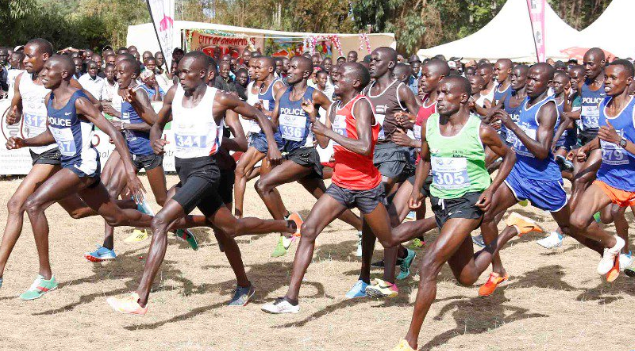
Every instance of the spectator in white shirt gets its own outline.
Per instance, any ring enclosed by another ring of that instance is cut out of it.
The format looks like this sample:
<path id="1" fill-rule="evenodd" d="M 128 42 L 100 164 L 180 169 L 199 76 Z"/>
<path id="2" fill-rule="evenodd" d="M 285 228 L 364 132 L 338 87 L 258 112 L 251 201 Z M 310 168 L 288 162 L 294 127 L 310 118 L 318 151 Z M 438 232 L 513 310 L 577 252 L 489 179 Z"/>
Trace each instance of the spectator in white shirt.
<path id="1" fill-rule="evenodd" d="M 111 102 L 118 89 L 118 85 L 115 79 L 115 66 L 111 64 L 107 64 L 104 70 L 104 73 L 106 78 L 104 82 L 101 97 L 101 101 L 107 101 Z"/>
<path id="2" fill-rule="evenodd" d="M 88 61 L 87 68 L 87 73 L 81 76 L 78 80 L 82 87 L 91 94 L 98 100 L 102 100 L 102 92 L 104 85 L 104 79 L 98 76 L 98 68 L 96 62 L 92 61 Z"/>

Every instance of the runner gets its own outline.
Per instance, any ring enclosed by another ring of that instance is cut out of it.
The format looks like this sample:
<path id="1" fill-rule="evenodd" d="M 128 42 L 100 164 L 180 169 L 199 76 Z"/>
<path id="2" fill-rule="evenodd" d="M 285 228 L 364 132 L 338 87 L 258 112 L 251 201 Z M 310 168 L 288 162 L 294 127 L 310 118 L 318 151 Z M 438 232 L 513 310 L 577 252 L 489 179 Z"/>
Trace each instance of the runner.
<path id="1" fill-rule="evenodd" d="M 471 94 L 469 81 L 463 77 L 451 76 L 442 80 L 438 88 L 437 107 L 439 113 L 433 115 L 422 124 L 421 162 L 417 166 L 415 185 L 409 202 L 414 209 L 424 201 L 420 190 L 430 170 L 435 177 L 430 187 L 432 205 L 440 235 L 427 250 L 420 266 L 420 281 L 413 315 L 408 333 L 393 350 L 418 350 L 418 338 L 424 319 L 436 297 L 438 276 L 444 264 L 448 263 L 456 279 L 463 285 L 472 285 L 489 265 L 494 255 L 513 237 L 530 232 L 535 226 L 523 220 L 521 216 L 510 216 L 507 227 L 495 241 L 475 254 L 469 234 L 479 226 L 486 211 L 495 204 L 493 197 L 514 165 L 515 155 L 501 140 L 494 129 L 482 123 L 478 117 L 470 114 L 468 103 Z M 485 166 L 485 145 L 504 158 L 497 176 L 492 182 Z"/>
<path id="2" fill-rule="evenodd" d="M 302 234 L 294 260 L 291 282 L 285 297 L 278 298 L 275 302 L 263 305 L 263 311 L 275 314 L 299 312 L 298 298 L 300 287 L 305 273 L 312 259 L 316 238 L 326 226 L 348 209 L 358 207 L 364 219 L 364 230 L 371 230 L 385 247 L 395 246 L 397 242 L 392 238 L 389 216 L 384 204 L 385 196 L 380 174 L 373 164 L 372 155 L 378 137 L 380 126 L 374 115 L 373 108 L 367 97 L 360 94 L 362 90 L 370 81 L 370 74 L 360 63 L 347 63 L 342 65 L 334 76 L 335 93 L 342 99 L 331 107 L 326 126 L 316 119 L 312 128 L 320 145 L 325 148 L 330 139 L 337 143 L 334 148 L 335 167 L 331 185 L 325 194 L 315 204 L 301 230 Z M 317 117 L 317 112 L 305 105 L 312 113 L 313 120 Z"/>
<path id="3" fill-rule="evenodd" d="M 555 162 L 551 149 L 558 113 L 555 100 L 548 92 L 549 82 L 553 80 L 555 69 L 546 63 L 537 63 L 529 69 L 525 88 L 528 96 L 522 104 L 519 114 L 519 120 L 516 124 L 505 110 L 498 110 L 493 114 L 515 135 L 513 147 L 517 155 L 517 161 L 505 182 L 506 186 L 498 188 L 492 198 L 492 208 L 485 213 L 481 230 L 487 244 L 489 238 L 496 238 L 498 234 L 495 218 L 520 201 L 529 200 L 534 207 L 549 212 L 565 234 L 570 235 L 583 244 L 598 252 L 603 251 L 600 243 L 584 238 L 572 229 L 569 222 L 569 208 L 560 170 Z M 490 296 L 500 284 L 507 280 L 509 276 L 502 265 L 495 267 L 488 280 L 479 290 L 479 296 Z M 525 221 L 533 221 L 526 217 Z"/>
<path id="4" fill-rule="evenodd" d="M 594 214 L 612 203 L 624 207 L 635 205 L 635 123 L 634 119 L 635 111 L 635 100 L 628 92 L 628 87 L 632 83 L 635 70 L 630 62 L 625 60 L 615 60 L 606 69 L 604 86 L 607 97 L 600 103 L 598 124 L 600 128 L 597 137 L 578 150 L 577 154 L 583 161 L 591 151 L 602 150 L 602 162 L 597 174 L 597 178 L 581 195 L 579 201 L 585 206 L 578 206 L 571 215 L 571 222 L 572 226 L 589 238 L 599 241 L 605 247 L 603 256 L 598 265 L 597 270 L 599 274 L 606 275 L 607 282 L 612 282 L 618 277 L 620 270 L 620 260 L 618 256 L 625 244 L 624 239 L 606 232 L 594 220 Z"/>
<path id="5" fill-rule="evenodd" d="M 153 237 L 148 253 L 143 275 L 137 291 L 123 298 L 110 297 L 107 302 L 115 311 L 131 314 L 145 314 L 148 308 L 147 304 L 151 286 L 164 258 L 167 246 L 167 232 L 174 222 L 184 217 L 196 207 L 204 214 L 206 221 L 230 237 L 251 233 L 287 232 L 292 233 L 297 231 L 296 223 L 292 221 L 261 220 L 256 218 L 236 219 L 225 205 L 218 192 L 220 180 L 220 171 L 213 156 L 221 145 L 221 133 L 226 111 L 231 110 L 248 118 L 256 118 L 268 142 L 268 156 L 276 161 L 280 159 L 280 154 L 276 146 L 272 129 L 264 114 L 240 100 L 232 94 L 225 94 L 207 86 L 206 81 L 209 75 L 208 66 L 216 63 L 201 51 L 193 51 L 186 54 L 179 63 L 178 70 L 180 84 L 171 88 L 167 94 L 157 122 L 152 126 L 151 137 L 154 152 L 161 155 L 167 142 L 161 136 L 166 123 L 172 121 L 172 129 L 175 135 L 175 162 L 180 181 L 176 188 L 176 194 L 172 197 L 152 220 Z"/>
<path id="6" fill-rule="evenodd" d="M 487 100 L 491 104 L 495 101 L 494 96 L 496 88 L 496 81 L 494 78 L 494 69 L 492 65 L 488 63 L 483 63 L 478 66 L 477 70 L 477 74 L 483 78 L 485 85 L 484 89 L 481 92 L 484 101 Z"/>
<path id="7" fill-rule="evenodd" d="M 284 219 L 284 213 L 280 210 L 285 208 L 279 193 L 273 190 L 281 185 L 297 181 L 312 195 L 318 200 L 326 190 L 323 179 L 322 166 L 319 155 L 313 144 L 310 128 L 311 120 L 310 115 L 320 108 L 327 110 L 332 106 L 330 100 L 323 94 L 317 90 L 307 86 L 307 81 L 313 69 L 312 61 L 302 56 L 296 56 L 291 59 L 287 79 L 289 85 L 287 89 L 278 92 L 272 118 L 274 125 L 278 125 L 283 147 L 281 151 L 286 153 L 286 160 L 261 177 L 256 183 L 256 189 L 273 218 L 279 220 Z M 361 233 L 362 225 L 359 217 L 348 210 L 339 218 L 352 226 Z M 302 220 L 296 212 L 288 217 L 301 222 Z"/>

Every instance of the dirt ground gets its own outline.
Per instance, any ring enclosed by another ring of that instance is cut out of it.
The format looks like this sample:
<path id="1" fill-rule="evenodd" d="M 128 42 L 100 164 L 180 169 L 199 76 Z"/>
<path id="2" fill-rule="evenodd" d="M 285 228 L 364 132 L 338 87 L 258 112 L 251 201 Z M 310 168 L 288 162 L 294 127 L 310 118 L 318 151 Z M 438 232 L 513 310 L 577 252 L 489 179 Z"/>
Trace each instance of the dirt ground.
<path id="1" fill-rule="evenodd" d="M 151 296 L 148 315 L 142 317 L 117 314 L 106 303 L 106 297 L 120 295 L 136 289 L 150 240 L 132 245 L 122 242 L 132 230 L 119 228 L 116 232 L 117 261 L 103 264 L 91 264 L 81 256 L 102 241 L 103 221 L 98 218 L 73 220 L 56 204 L 47 213 L 51 228 L 51 256 L 53 270 L 60 284 L 59 289 L 38 300 L 23 302 L 16 297 L 30 286 L 37 273 L 37 257 L 30 225 L 26 219 L 23 234 L 9 262 L 0 291 L 0 349 L 57 350 L 111 350 L 390 350 L 407 331 L 412 311 L 412 303 L 418 282 L 418 275 L 399 282 L 400 297 L 388 300 L 344 300 L 344 294 L 356 281 L 360 264 L 354 255 L 356 235 L 352 228 L 338 221 L 329 226 L 318 240 L 316 252 L 301 291 L 301 310 L 299 314 L 277 316 L 266 314 L 260 310 L 262 304 L 283 295 L 288 285 L 295 244 L 287 256 L 275 259 L 269 257 L 277 241 L 277 235 L 240 238 L 239 243 L 248 274 L 257 291 L 252 303 L 242 308 L 225 307 L 236 284 L 233 275 L 210 230 L 196 230 L 202 248 L 195 253 L 184 243 L 171 238 L 166 257 Z M 462 287 L 455 282 L 447 265 L 441 273 L 437 297 L 424 324 L 419 345 L 424 350 L 635 350 L 635 340 L 631 323 L 635 292 L 634 281 L 624 275 L 612 284 L 604 283 L 594 270 L 600 256 L 567 238 L 561 250 L 548 251 L 535 244 L 538 235 L 531 234 L 514 240 L 501 253 L 511 280 L 489 298 L 478 298 L 476 288 L 486 280 L 487 271 L 474 287 Z M 280 188 L 287 207 L 306 216 L 314 201 L 298 184 Z M 269 219 L 267 211 L 250 184 L 247 196 L 246 214 Z M 528 207 L 514 207 L 517 212 L 537 218 L 548 230 L 557 227 L 547 213 Z M 0 185 L 0 202 L 5 205 L 20 181 L 2 181 Z M 7 212 L 3 205 L 0 209 L 0 222 L 4 228 Z M 434 231 L 425 237 L 430 241 L 437 235 Z M 170 176 L 167 183 L 174 184 L 177 178 Z M 376 259 L 383 255 L 378 247 Z"/>

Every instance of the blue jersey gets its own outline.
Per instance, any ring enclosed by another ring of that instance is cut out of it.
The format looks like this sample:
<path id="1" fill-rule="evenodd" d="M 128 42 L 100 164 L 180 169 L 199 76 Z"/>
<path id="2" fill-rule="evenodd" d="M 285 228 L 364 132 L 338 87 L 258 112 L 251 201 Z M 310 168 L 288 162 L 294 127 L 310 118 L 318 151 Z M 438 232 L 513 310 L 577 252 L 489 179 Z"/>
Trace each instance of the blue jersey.
<path id="1" fill-rule="evenodd" d="M 511 84 L 504 90 L 503 91 L 499 91 L 499 87 L 496 88 L 494 92 L 494 100 L 493 105 L 495 105 L 500 101 L 504 100 L 508 94 L 509 96 L 512 91 Z"/>
<path id="2" fill-rule="evenodd" d="M 558 129 L 563 118 L 564 108 L 564 98 L 562 102 L 563 103 L 557 104 L 557 100 L 555 98 L 555 94 L 554 96 L 554 100 L 556 101 L 558 113 L 558 117 L 554 128 L 554 136 Z M 564 146 L 565 144 L 566 138 L 566 134 L 564 131 L 563 133 L 558 140 L 554 140 L 553 142 L 556 147 Z"/>
<path id="3" fill-rule="evenodd" d="M 54 94 L 51 92 L 49 100 L 47 102 L 47 115 L 48 127 L 56 141 L 60 151 L 62 164 L 63 167 L 82 163 L 82 155 L 92 148 L 91 142 L 93 127 L 92 123 L 79 118 L 76 111 L 75 102 L 80 97 L 88 98 L 81 90 L 77 90 L 70 98 L 66 105 L 60 109 L 55 109 L 52 104 Z"/>
<path id="4" fill-rule="evenodd" d="M 599 105 L 606 96 L 604 84 L 596 91 L 592 91 L 589 86 L 588 82 L 585 82 L 582 86 L 581 91 L 582 103 L 580 123 L 581 130 L 598 130 L 599 110 Z"/>
<path id="5" fill-rule="evenodd" d="M 600 140 L 602 152 L 602 163 L 597 175 L 597 179 L 602 181 L 610 186 L 624 191 L 635 192 L 635 156 L 616 144 Z M 632 96 L 631 99 L 625 108 L 615 117 L 610 117 L 606 115 L 606 106 L 613 97 L 606 97 L 600 105 L 599 126 L 607 125 L 607 119 L 620 136 L 631 142 L 635 142 L 635 100 Z"/>
<path id="6" fill-rule="evenodd" d="M 264 110 L 268 111 L 270 112 L 274 110 L 275 106 L 275 98 L 273 90 L 274 85 L 280 80 L 278 79 L 274 79 L 265 92 L 261 92 L 261 90 L 258 94 L 258 99 L 262 102 Z"/>
<path id="7" fill-rule="evenodd" d="M 301 105 L 303 100 L 312 101 L 312 96 L 315 89 L 311 87 L 307 88 L 302 98 L 296 101 L 291 101 L 290 97 L 293 87 L 288 87 L 280 99 L 279 104 L 279 119 L 278 117 L 279 130 L 284 146 L 284 151 L 290 152 L 306 145 L 306 141 L 310 131 L 310 120 L 308 114 L 303 110 Z"/>
<path id="8" fill-rule="evenodd" d="M 539 160 L 516 136 L 513 147 L 517 155 L 517 161 L 514 167 L 524 178 L 542 180 L 562 180 L 560 169 L 555 162 L 551 150 L 545 159 Z M 537 115 L 540 109 L 546 104 L 551 102 L 555 103 L 553 96 L 549 96 L 544 99 L 536 103 L 532 107 L 527 107 L 529 100 L 528 96 L 521 105 L 519 120 L 518 125 L 531 139 L 536 140 L 537 133 L 539 126 Z"/>
<path id="9" fill-rule="evenodd" d="M 511 99 L 517 92 L 510 90 L 509 94 L 507 94 L 504 98 L 503 106 L 505 111 L 509 114 L 510 118 L 516 123 L 518 123 L 520 116 L 520 112 L 522 103 L 515 107 L 511 107 Z M 506 143 L 513 144 L 515 139 L 515 135 L 512 131 L 507 131 L 507 128 L 501 123 L 501 135 L 506 135 Z"/>
<path id="10" fill-rule="evenodd" d="M 154 153 L 150 143 L 150 137 L 149 132 L 139 131 L 125 130 L 124 133 L 130 153 L 136 155 L 149 155 Z M 124 100 L 121 106 L 121 120 L 127 124 L 135 124 L 146 123 L 138 114 L 131 104 Z"/>

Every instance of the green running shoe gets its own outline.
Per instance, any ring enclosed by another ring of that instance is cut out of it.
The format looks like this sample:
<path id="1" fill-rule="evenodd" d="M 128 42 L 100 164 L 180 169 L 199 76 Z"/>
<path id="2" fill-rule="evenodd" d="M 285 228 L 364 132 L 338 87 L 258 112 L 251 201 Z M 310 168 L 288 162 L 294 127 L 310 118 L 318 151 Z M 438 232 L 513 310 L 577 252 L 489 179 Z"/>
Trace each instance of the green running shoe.
<path id="1" fill-rule="evenodd" d="M 177 229 L 175 233 L 176 237 L 183 240 L 187 242 L 194 251 L 198 250 L 199 246 L 196 238 L 194 234 L 190 231 L 186 229 Z"/>
<path id="2" fill-rule="evenodd" d="M 287 238 L 281 235 L 273 252 L 270 257 L 280 257 L 286 255 L 290 246 L 292 242 L 292 238 Z"/>
<path id="3" fill-rule="evenodd" d="M 396 278 L 398 280 L 402 280 L 407 278 L 410 274 L 410 268 L 416 256 L 416 252 L 412 250 L 408 249 L 406 249 L 407 251 L 407 255 L 403 260 L 400 266 L 400 271 Z"/>
<path id="4" fill-rule="evenodd" d="M 601 217 L 600 212 L 596 212 L 593 216 L 594 220 L 598 223 L 602 222 L 601 221 Z"/>
<path id="5" fill-rule="evenodd" d="M 41 297 L 48 292 L 57 289 L 58 285 L 53 275 L 50 280 L 45 280 L 43 276 L 38 275 L 34 282 L 28 290 L 20 295 L 20 299 L 25 300 L 33 300 Z"/>
<path id="6" fill-rule="evenodd" d="M 420 238 L 416 238 L 412 240 L 410 247 L 412 249 L 420 249 L 424 247 L 425 245 L 425 241 Z"/>

